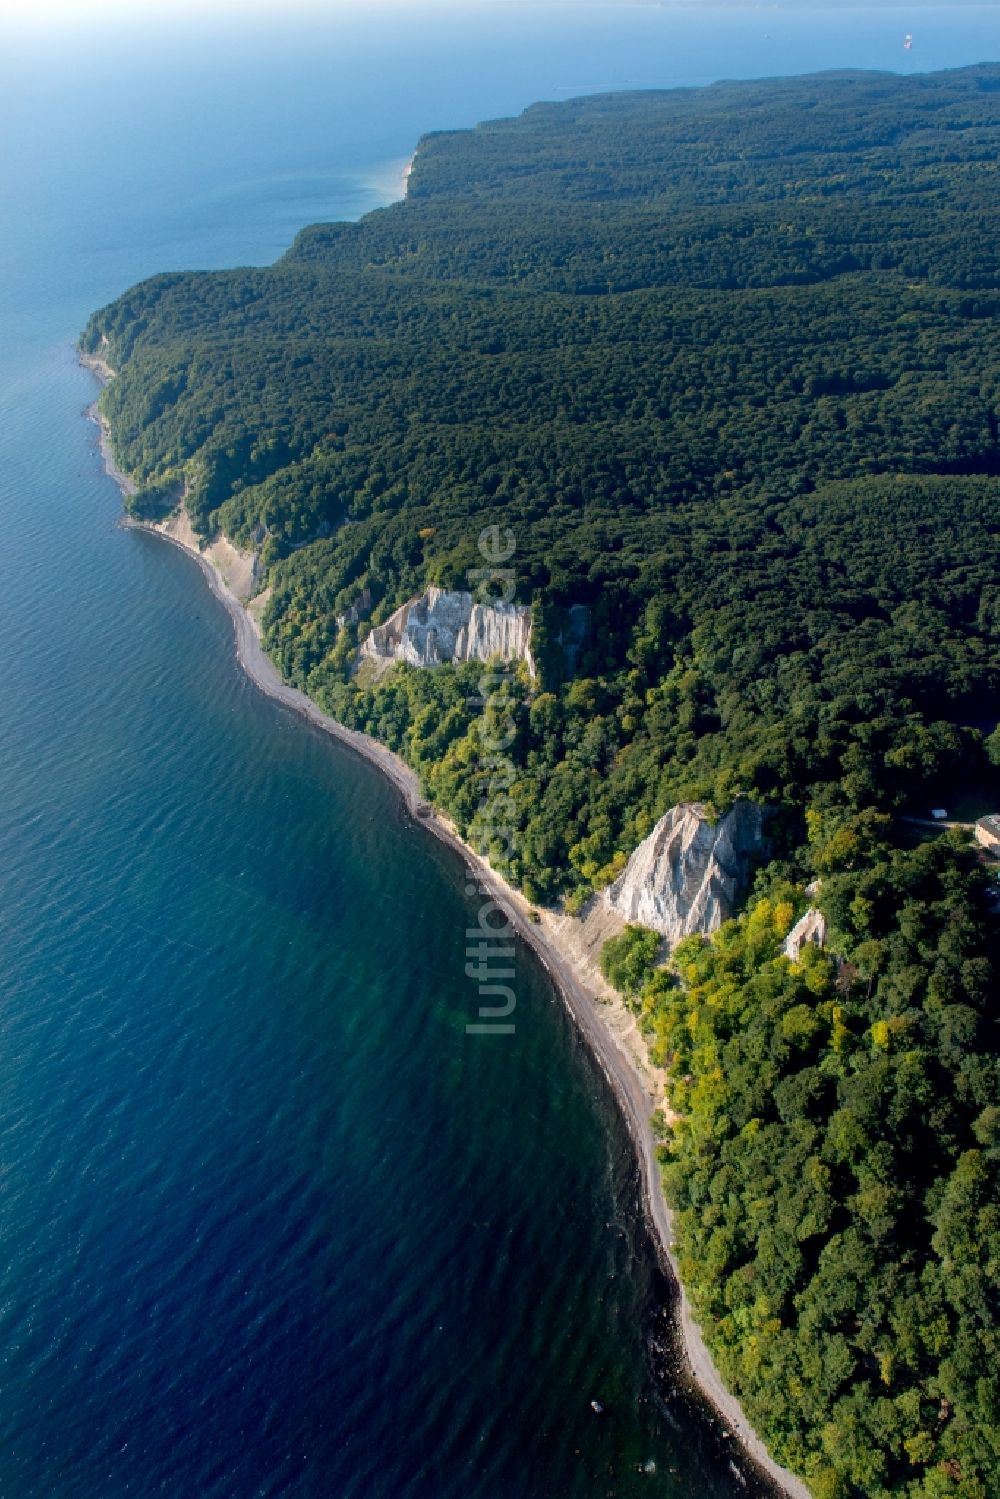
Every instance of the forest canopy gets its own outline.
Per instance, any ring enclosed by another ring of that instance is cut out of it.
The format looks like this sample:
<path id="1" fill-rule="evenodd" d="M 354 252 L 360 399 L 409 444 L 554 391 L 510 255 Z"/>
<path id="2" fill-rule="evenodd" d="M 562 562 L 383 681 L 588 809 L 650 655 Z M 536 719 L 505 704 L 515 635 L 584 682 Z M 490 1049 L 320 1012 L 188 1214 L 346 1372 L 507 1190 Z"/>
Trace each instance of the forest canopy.
<path id="1" fill-rule="evenodd" d="M 1000 805 L 1000 339 L 1000 65 L 929 75 L 851 73 L 575 100 L 420 141 L 406 200 L 351 224 L 312 225 L 273 267 L 154 276 L 92 317 L 81 342 L 118 372 L 102 399 L 119 463 L 136 478 L 143 514 L 157 514 L 182 487 L 196 531 L 257 549 L 266 575 L 265 644 L 284 674 L 340 719 L 388 743 L 416 768 L 424 794 L 533 901 L 580 909 L 676 801 L 699 799 L 714 816 L 742 795 L 767 804 L 770 847 L 749 910 L 707 943 L 691 938 L 663 969 L 655 937 L 633 927 L 605 955 L 606 972 L 637 1008 L 671 1074 L 677 1122 L 664 1147 L 684 1275 L 718 1362 L 775 1452 L 807 1476 L 819 1498 L 989 1499 L 1000 1494 L 997 986 L 986 875 L 959 834 L 924 844 L 899 814 L 971 798 Z M 530 608 L 536 676 L 515 671 L 499 690 L 510 724 L 510 840 L 499 841 L 482 808 L 490 775 L 476 665 L 357 670 L 358 640 L 427 585 L 465 589 L 483 527 L 498 524 L 515 535 L 514 594 Z M 829 925 L 828 947 L 790 965 L 780 945 L 810 888 Z"/>

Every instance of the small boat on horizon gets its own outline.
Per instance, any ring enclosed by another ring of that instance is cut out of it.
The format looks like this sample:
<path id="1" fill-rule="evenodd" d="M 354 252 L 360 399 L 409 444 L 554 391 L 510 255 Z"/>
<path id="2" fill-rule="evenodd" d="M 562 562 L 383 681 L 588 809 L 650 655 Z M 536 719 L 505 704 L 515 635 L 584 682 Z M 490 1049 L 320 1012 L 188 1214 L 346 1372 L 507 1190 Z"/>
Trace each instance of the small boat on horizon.
<path id="1" fill-rule="evenodd" d="M 911 50 L 913 45 L 913 39 L 912 34 L 907 33 L 903 43 L 904 50 Z"/>

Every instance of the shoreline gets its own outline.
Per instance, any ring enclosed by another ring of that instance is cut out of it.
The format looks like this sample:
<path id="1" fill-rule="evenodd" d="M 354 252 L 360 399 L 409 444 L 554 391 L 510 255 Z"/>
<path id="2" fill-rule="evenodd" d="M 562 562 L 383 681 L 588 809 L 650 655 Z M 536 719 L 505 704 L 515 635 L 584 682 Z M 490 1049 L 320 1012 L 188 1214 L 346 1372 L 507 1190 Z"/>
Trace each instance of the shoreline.
<path id="1" fill-rule="evenodd" d="M 616 1039 L 605 1013 L 609 1006 L 576 970 L 573 951 L 548 921 L 537 925 L 529 914 L 533 907 L 432 808 L 427 812 L 415 772 L 392 751 L 361 732 L 346 727 L 322 711 L 306 694 L 286 683 L 263 648 L 256 620 L 203 551 L 163 526 L 123 516 L 123 528 L 146 531 L 177 547 L 197 563 L 211 591 L 231 616 L 239 665 L 254 685 L 377 768 L 396 789 L 413 819 L 459 856 L 479 886 L 504 911 L 517 934 L 541 962 L 613 1094 L 635 1149 L 644 1213 L 659 1263 L 676 1289 L 676 1325 L 685 1379 L 722 1421 L 725 1436 L 730 1437 L 756 1472 L 790 1499 L 813 1499 L 803 1479 L 778 1465 L 750 1424 L 737 1400 L 723 1384 L 693 1314 L 673 1254 L 672 1214 L 664 1198 L 651 1116 L 659 1101 L 640 1069 L 639 1061 Z M 95 400 L 85 413 L 99 428 L 99 448 L 106 470 L 127 496 L 138 487 L 114 462 L 108 425 Z M 100 356 L 80 354 L 80 362 L 105 385 L 115 373 Z"/>

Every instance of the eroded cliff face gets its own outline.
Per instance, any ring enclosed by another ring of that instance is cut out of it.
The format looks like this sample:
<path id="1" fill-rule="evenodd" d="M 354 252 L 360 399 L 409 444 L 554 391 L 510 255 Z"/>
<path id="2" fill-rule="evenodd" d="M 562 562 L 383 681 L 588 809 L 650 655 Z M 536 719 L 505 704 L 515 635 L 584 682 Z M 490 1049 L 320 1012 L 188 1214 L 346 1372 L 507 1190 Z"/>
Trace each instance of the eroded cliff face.
<path id="1" fill-rule="evenodd" d="M 791 930 L 783 946 L 784 954 L 793 962 L 798 962 L 805 947 L 811 944 L 820 948 L 824 947 L 826 941 L 827 927 L 826 919 L 816 907 L 810 907 Z"/>
<path id="2" fill-rule="evenodd" d="M 400 607 L 385 623 L 373 629 L 360 647 L 359 658 L 385 664 L 401 660 L 417 666 L 431 666 L 448 662 L 485 661 L 498 656 L 505 661 L 525 660 L 533 677 L 534 665 L 530 649 L 530 611 L 526 606 L 476 603 L 471 593 L 445 591 L 431 585 L 423 594 Z"/>
<path id="3" fill-rule="evenodd" d="M 631 857 L 625 871 L 606 893 L 607 903 L 625 919 L 653 929 L 673 943 L 695 932 L 711 933 L 734 914 L 737 899 L 747 883 L 754 860 L 763 851 L 763 811 L 759 805 L 741 799 L 714 825 L 708 821 L 699 803 L 680 804 L 669 811 Z"/>
<path id="4" fill-rule="evenodd" d="M 371 589 L 366 586 L 354 596 L 343 612 L 336 616 L 336 622 L 341 630 L 346 625 L 359 623 L 368 616 L 372 605 Z"/>

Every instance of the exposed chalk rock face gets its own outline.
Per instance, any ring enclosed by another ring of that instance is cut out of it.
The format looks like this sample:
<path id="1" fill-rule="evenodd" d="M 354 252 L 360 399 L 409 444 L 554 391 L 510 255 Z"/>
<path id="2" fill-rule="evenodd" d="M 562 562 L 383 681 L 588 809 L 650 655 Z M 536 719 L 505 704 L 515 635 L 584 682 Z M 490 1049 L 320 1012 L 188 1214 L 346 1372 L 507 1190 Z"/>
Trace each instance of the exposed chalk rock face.
<path id="1" fill-rule="evenodd" d="M 400 607 L 384 624 L 374 627 L 360 647 L 360 658 L 384 662 L 404 661 L 417 666 L 432 666 L 447 662 L 486 661 L 497 656 L 506 661 L 525 660 L 533 677 L 534 665 L 530 649 L 530 611 L 526 606 L 498 603 L 487 605 L 476 603 L 471 593 L 445 591 L 431 585 L 423 594 Z"/>
<path id="2" fill-rule="evenodd" d="M 709 934 L 734 914 L 738 897 L 747 884 L 753 863 L 763 848 L 763 809 L 757 804 L 741 799 L 716 823 L 709 822 L 700 803 L 679 804 L 669 811 L 632 855 L 623 873 L 605 895 L 610 906 L 627 920 L 654 929 L 673 943 L 695 932 Z"/>
<path id="3" fill-rule="evenodd" d="M 345 625 L 358 623 L 367 616 L 371 609 L 372 599 L 370 588 L 366 586 L 358 593 L 346 607 L 343 613 L 336 615 L 337 627 L 343 629 Z"/>
<path id="4" fill-rule="evenodd" d="M 783 951 L 792 962 L 798 962 L 802 951 L 807 945 L 814 945 L 821 948 L 825 945 L 827 928 L 826 918 L 816 907 L 810 907 L 791 930 L 784 944 Z"/>

